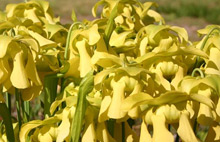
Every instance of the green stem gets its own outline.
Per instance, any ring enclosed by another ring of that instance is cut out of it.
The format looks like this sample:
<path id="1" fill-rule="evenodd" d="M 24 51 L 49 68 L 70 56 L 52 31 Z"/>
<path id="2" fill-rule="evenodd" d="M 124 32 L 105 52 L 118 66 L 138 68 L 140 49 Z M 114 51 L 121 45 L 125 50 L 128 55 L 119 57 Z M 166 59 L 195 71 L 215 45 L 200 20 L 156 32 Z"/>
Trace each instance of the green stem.
<path id="1" fill-rule="evenodd" d="M 208 40 L 210 35 L 216 30 L 220 31 L 220 28 L 216 27 L 211 30 L 210 31 L 207 35 L 202 44 L 200 48 L 200 50 L 203 50 L 207 41 Z"/>
<path id="2" fill-rule="evenodd" d="M 0 103 L 0 116 L 2 116 L 4 123 L 6 131 L 7 138 L 9 142 L 15 142 L 14 132 L 12 122 L 11 115 L 8 109 L 8 108 L 5 103 Z"/>
<path id="3" fill-rule="evenodd" d="M 197 126 L 197 120 L 195 120 L 193 128 L 194 133 L 196 136 Z"/>
<path id="4" fill-rule="evenodd" d="M 27 113 L 27 117 L 28 119 L 26 120 L 30 121 L 30 102 L 29 101 L 25 101 L 24 104 L 24 108 L 26 115 Z"/>
<path id="5" fill-rule="evenodd" d="M 205 76 L 203 72 L 202 73 L 201 69 L 197 68 L 196 67 L 193 71 L 191 76 L 194 77 L 195 77 L 195 73 L 198 72 L 200 74 L 201 78 L 204 78 Z"/>
<path id="6" fill-rule="evenodd" d="M 68 58 L 68 52 L 70 43 L 70 39 L 72 34 L 72 32 L 76 25 L 81 24 L 83 23 L 77 22 L 76 22 L 72 24 L 68 32 L 66 43 L 65 51 L 64 55 L 64 59 L 67 60 Z"/>
<path id="7" fill-rule="evenodd" d="M 21 113 L 20 109 L 21 111 L 20 104 L 20 94 L 18 89 L 16 88 L 15 87 L 15 92 L 16 102 L 17 116 L 19 127 L 19 131 L 20 129 L 22 124 L 21 117 Z"/>
<path id="8" fill-rule="evenodd" d="M 51 116 L 50 112 L 50 108 L 51 104 L 55 101 L 57 94 L 57 87 L 59 78 L 57 78 L 57 74 L 51 74 L 53 75 L 49 75 L 44 78 L 44 94 L 45 92 L 44 97 L 44 115 L 46 115 Z"/>
<path id="9" fill-rule="evenodd" d="M 211 34 L 216 30 L 220 31 L 220 28 L 216 27 L 211 30 L 209 32 L 206 36 L 200 48 L 200 50 L 203 50 L 205 46 L 205 45 L 207 42 Z M 195 68 L 199 66 L 199 62 L 200 58 L 201 57 L 197 56 L 196 61 Z"/>
<path id="10" fill-rule="evenodd" d="M 11 115 L 11 96 L 8 92 L 4 93 L 6 94 L 6 104 L 9 110 L 9 111 Z"/>
<path id="11" fill-rule="evenodd" d="M 23 102 L 22 98 L 20 98 L 21 100 L 21 106 L 23 114 L 23 119 L 24 123 L 27 123 L 29 121 L 30 115 L 30 102 L 24 101 Z"/>
<path id="12" fill-rule="evenodd" d="M 168 129 L 171 133 L 171 124 L 168 124 Z"/>

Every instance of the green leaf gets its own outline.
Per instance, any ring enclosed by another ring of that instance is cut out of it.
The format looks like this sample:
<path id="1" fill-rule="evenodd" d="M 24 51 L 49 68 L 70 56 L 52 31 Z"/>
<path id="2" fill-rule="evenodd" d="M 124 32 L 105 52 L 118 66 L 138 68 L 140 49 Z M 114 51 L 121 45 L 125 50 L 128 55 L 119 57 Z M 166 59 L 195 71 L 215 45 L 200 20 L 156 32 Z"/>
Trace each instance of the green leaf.
<path id="1" fill-rule="evenodd" d="M 53 114 L 50 114 L 50 109 L 51 105 L 55 100 L 55 99 L 57 96 L 57 90 L 58 78 L 54 77 L 49 77 L 52 75 L 47 75 L 44 79 L 44 92 L 45 90 L 44 94 L 45 92 L 44 97 L 44 114 L 47 115 L 51 116 Z"/>
<path id="2" fill-rule="evenodd" d="M 0 103 L 0 115 L 3 119 L 5 125 L 7 138 L 9 142 L 15 142 L 15 140 L 13 128 L 12 123 L 11 116 L 7 107 L 5 103 Z"/>
<path id="3" fill-rule="evenodd" d="M 82 128 L 82 125 L 84 118 L 87 106 L 87 102 L 86 97 L 93 89 L 94 85 L 94 79 L 93 72 L 89 72 L 83 79 L 80 84 L 78 95 L 78 99 L 75 114 L 72 122 L 71 129 L 71 136 L 72 142 L 78 142 L 79 140 Z"/>

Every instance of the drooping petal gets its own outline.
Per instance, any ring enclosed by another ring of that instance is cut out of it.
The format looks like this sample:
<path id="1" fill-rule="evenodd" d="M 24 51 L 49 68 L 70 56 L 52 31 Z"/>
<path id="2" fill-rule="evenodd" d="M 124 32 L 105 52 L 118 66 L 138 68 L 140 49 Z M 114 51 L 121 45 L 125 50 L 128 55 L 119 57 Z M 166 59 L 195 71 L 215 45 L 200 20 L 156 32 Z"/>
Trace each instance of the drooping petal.
<path id="1" fill-rule="evenodd" d="M 10 79 L 12 83 L 12 85 L 16 87 L 16 88 L 23 89 L 28 88 L 30 86 L 30 82 L 29 82 L 28 78 L 24 65 L 24 60 L 23 56 L 24 56 L 22 51 L 21 51 L 17 53 L 14 58 L 13 65 L 14 66 L 11 74 Z"/>
<path id="2" fill-rule="evenodd" d="M 56 138 L 56 141 L 59 142 L 63 142 L 69 134 L 70 132 L 70 120 L 68 116 L 69 116 L 69 109 L 67 108 L 65 108 L 62 113 L 62 121 L 60 125 L 58 127 L 58 131 L 57 129 L 58 133 L 57 131 L 58 134 Z"/>
<path id="3" fill-rule="evenodd" d="M 198 142 L 198 140 L 195 135 L 192 128 L 191 123 L 190 125 L 189 114 L 186 112 L 185 112 L 181 114 L 179 122 L 179 129 L 178 127 L 177 132 L 181 139 L 185 142 Z"/>
<path id="4" fill-rule="evenodd" d="M 146 126 L 145 121 L 142 121 L 141 127 L 140 138 L 140 142 L 152 142 L 152 139 L 150 134 L 147 128 L 147 124 Z"/>
<path id="5" fill-rule="evenodd" d="M 33 120 L 35 121 L 31 121 L 23 125 L 22 126 L 19 136 L 20 141 L 21 141 L 25 142 L 27 137 L 28 137 L 29 132 L 33 129 L 41 125 L 41 120 Z"/>
<path id="6" fill-rule="evenodd" d="M 109 119 L 107 113 L 108 115 L 108 109 L 110 105 L 112 100 L 110 96 L 105 96 L 103 100 L 102 101 L 100 110 L 99 115 L 98 121 L 101 122 L 102 122 Z"/>
<path id="7" fill-rule="evenodd" d="M 109 118 L 113 118 L 118 119 L 123 118 L 126 114 L 126 113 L 121 111 L 122 100 L 123 101 L 125 97 L 125 83 L 123 82 L 114 82 L 112 88 L 113 86 L 113 94 L 111 103 L 109 107 L 108 114 Z"/>
<path id="8" fill-rule="evenodd" d="M 33 83 L 37 86 L 38 86 L 42 85 L 41 81 L 38 75 L 34 60 L 33 59 L 32 55 L 29 53 L 28 54 L 28 60 L 26 65 L 25 68 L 28 78 L 32 81 L 33 81 Z"/>
<path id="9" fill-rule="evenodd" d="M 84 40 L 80 40 L 82 41 L 78 41 L 76 44 L 76 46 L 79 52 L 80 58 L 80 77 L 84 77 L 89 71 L 91 71 L 92 68 L 91 65 L 90 61 L 91 63 L 91 58 L 87 50 L 86 45 L 86 41 Z"/>
<path id="10" fill-rule="evenodd" d="M 172 133 L 170 133 L 166 127 L 165 121 L 166 121 L 164 116 L 162 115 L 152 115 L 151 117 L 153 125 L 153 138 L 152 138 L 154 142 L 163 142 L 161 141 L 168 142 L 173 142 L 174 140 L 174 135 L 173 137 Z"/>
<path id="11" fill-rule="evenodd" d="M 203 125 L 210 126 L 212 124 L 213 120 L 215 120 L 216 117 L 213 112 L 212 108 L 211 108 L 208 106 L 204 104 L 200 103 L 200 106 L 197 119 L 198 123 Z M 211 89 L 209 88 L 204 90 L 200 90 L 199 89 L 198 94 L 201 94 L 205 96 L 210 99 L 211 97 Z"/>
<path id="12" fill-rule="evenodd" d="M 109 133 L 107 128 L 105 124 L 105 122 L 101 122 L 103 123 L 99 123 L 98 122 L 96 131 L 97 139 L 103 142 L 116 142 L 116 139 L 115 141 Z"/>

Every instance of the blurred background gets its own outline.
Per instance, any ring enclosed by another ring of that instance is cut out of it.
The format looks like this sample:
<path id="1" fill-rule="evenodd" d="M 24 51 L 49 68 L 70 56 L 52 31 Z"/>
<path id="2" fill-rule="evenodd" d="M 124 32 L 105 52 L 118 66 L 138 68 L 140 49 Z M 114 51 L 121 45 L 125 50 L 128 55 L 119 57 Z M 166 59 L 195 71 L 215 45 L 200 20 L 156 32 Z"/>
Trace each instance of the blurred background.
<path id="1" fill-rule="evenodd" d="M 165 19 L 166 24 L 180 26 L 185 28 L 188 32 L 191 41 L 199 40 L 196 31 L 204 27 L 209 24 L 220 24 L 220 0 L 174 0 L 139 0 L 142 2 L 152 1 L 158 3 L 158 7 L 155 8 L 158 12 L 162 14 Z M 71 15 L 73 8 L 76 13 L 79 20 L 87 19 L 91 20 L 94 19 L 92 15 L 91 10 L 93 6 L 98 0 L 48 0 L 56 16 L 60 16 L 62 23 L 71 23 Z M 7 4 L 12 3 L 17 3 L 25 1 L 23 0 L 0 0 L 0 10 L 4 10 Z"/>

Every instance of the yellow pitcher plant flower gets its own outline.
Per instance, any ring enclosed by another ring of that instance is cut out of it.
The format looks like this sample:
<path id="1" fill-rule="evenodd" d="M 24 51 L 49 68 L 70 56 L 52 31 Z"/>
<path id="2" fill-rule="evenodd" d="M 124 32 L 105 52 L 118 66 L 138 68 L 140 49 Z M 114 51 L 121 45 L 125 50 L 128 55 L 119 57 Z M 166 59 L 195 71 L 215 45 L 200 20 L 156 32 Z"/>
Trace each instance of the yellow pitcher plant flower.
<path id="1" fill-rule="evenodd" d="M 198 31 L 203 38 L 199 41 L 193 42 L 189 41 L 187 31 L 181 27 L 166 25 L 162 16 L 152 8 L 158 5 L 153 2 L 142 3 L 137 0 L 100 0 L 93 6 L 92 13 L 96 19 L 92 21 L 86 20 L 79 22 L 74 12 L 72 14 L 73 25 L 63 25 L 54 15 L 48 1 L 40 0 L 30 0 L 25 2 L 16 4 L 9 4 L 4 12 L 0 10 L 0 141 L 25 142 L 65 142 L 94 142 L 170 142 L 178 141 L 189 142 L 196 142 L 200 141 L 213 142 L 220 140 L 220 63 L 219 59 L 220 53 L 220 25 L 210 25 Z M 10 98 L 15 93 L 16 116 L 18 120 L 14 119 L 14 115 L 11 111 L 14 106 L 10 104 L 15 100 Z M 40 119 L 36 120 L 36 115 L 40 108 L 43 108 L 43 113 Z M 134 131 L 136 123 L 140 124 L 139 132 Z"/>

